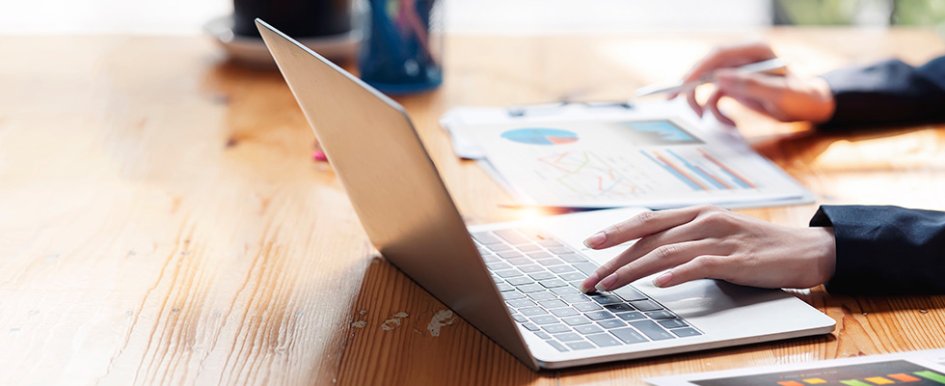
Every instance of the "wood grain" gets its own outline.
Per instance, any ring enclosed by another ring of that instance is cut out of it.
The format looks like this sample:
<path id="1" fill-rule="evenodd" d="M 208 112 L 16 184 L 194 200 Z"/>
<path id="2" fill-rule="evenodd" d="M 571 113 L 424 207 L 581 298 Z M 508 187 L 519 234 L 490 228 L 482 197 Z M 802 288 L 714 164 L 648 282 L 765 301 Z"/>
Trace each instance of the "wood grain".
<path id="1" fill-rule="evenodd" d="M 446 319 L 435 337 L 430 323 L 445 307 L 374 253 L 329 165 L 310 162 L 314 138 L 277 72 L 245 69 L 223 60 L 209 41 L 198 37 L 88 36 L 84 37 L 1 37 L 6 54 L 0 67 L 0 223 L 0 384 L 345 384 L 349 385 L 482 384 L 641 384 L 645 376 L 842 357 L 945 346 L 945 300 L 940 297 L 863 298 L 831 296 L 818 289 L 800 296 L 839 322 L 832 335 L 551 372 L 533 373 L 459 318 Z M 560 37 L 449 37 L 444 87 L 432 93 L 401 98 L 466 219 L 472 224 L 515 219 L 529 211 L 503 206 L 511 199 L 473 163 L 457 161 L 436 121 L 447 108 L 459 105 L 500 105 L 569 99 L 592 100 L 621 98 L 643 83 L 677 77 L 712 45 L 748 37 L 725 33 L 693 34 Z M 945 136 L 939 126 L 924 126 L 844 136 L 813 134 L 803 125 L 776 124 L 730 104 L 723 106 L 741 121 L 754 146 L 816 192 L 824 203 L 877 203 L 943 209 Z M 756 34 L 771 40 L 796 71 L 811 74 L 894 55 L 916 63 L 943 51 L 942 39 L 927 30 L 774 29 Z M 744 211 L 780 223 L 804 226 L 815 205 Z"/>

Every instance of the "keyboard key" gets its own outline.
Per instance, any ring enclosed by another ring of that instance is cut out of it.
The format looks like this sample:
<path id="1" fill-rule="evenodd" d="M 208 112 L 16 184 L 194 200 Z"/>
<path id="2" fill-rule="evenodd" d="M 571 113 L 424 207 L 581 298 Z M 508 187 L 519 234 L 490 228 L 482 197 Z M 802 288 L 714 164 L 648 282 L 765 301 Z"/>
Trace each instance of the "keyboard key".
<path id="1" fill-rule="evenodd" d="M 687 337 L 703 335 L 700 332 L 692 328 L 681 328 L 679 329 L 675 329 L 671 330 L 674 334 L 680 337 Z"/>
<path id="2" fill-rule="evenodd" d="M 528 273 L 531 273 L 542 272 L 546 270 L 542 267 L 537 265 L 523 265 L 525 266 L 521 266 L 517 267 L 523 272 Z"/>
<path id="3" fill-rule="evenodd" d="M 543 339 L 551 339 L 552 337 L 548 334 L 546 332 L 540 331 L 535 331 L 534 334 L 540 338 Z"/>
<path id="4" fill-rule="evenodd" d="M 543 259 L 548 258 L 553 256 L 549 253 L 544 251 L 538 250 L 534 251 L 531 251 L 525 254 L 528 256 L 533 259 Z"/>
<path id="5" fill-rule="evenodd" d="M 563 247 L 563 245 L 557 241 L 556 241 L 552 239 L 546 239 L 542 240 L 539 240 L 538 243 L 539 244 L 545 247 Z"/>
<path id="6" fill-rule="evenodd" d="M 522 273 L 515 270 L 505 270 L 501 271 L 496 271 L 495 274 L 503 278 L 508 278 L 518 276 L 522 276 L 523 274 Z"/>
<path id="7" fill-rule="evenodd" d="M 585 263 L 572 263 L 572 266 L 576 268 L 579 271 L 585 274 L 590 275 L 595 272 L 598 266 L 592 263 L 589 262 Z"/>
<path id="8" fill-rule="evenodd" d="M 551 310 L 551 313 L 557 316 L 562 317 L 566 317 L 579 315 L 581 314 L 577 311 L 571 308 L 558 308 L 560 309 L 555 309 Z"/>
<path id="9" fill-rule="evenodd" d="M 606 320 L 602 320 L 597 322 L 600 326 L 606 329 L 611 329 L 618 328 L 626 326 L 626 323 L 625 323 L 618 319 L 608 319 Z"/>
<path id="10" fill-rule="evenodd" d="M 568 333 L 556 334 L 554 336 L 555 338 L 560 341 L 565 342 L 582 341 L 584 340 L 581 335 L 571 332 L 566 332 Z"/>
<path id="11" fill-rule="evenodd" d="M 536 325 L 532 323 L 524 323 L 523 326 L 524 327 L 529 330 L 532 331 L 538 331 L 539 329 L 540 328 Z"/>
<path id="12" fill-rule="evenodd" d="M 560 319 L 570 326 L 574 326 L 588 324 L 592 322 L 585 317 L 580 315 L 575 316 L 565 317 Z"/>
<path id="13" fill-rule="evenodd" d="M 507 244 L 503 243 L 499 243 L 489 244 L 485 246 L 490 250 L 494 252 L 498 252 L 510 250 L 513 248 Z"/>
<path id="14" fill-rule="evenodd" d="M 549 271 L 560 274 L 563 273 L 573 271 L 575 270 L 575 268 L 569 265 L 555 265 L 557 266 L 552 266 L 548 268 Z"/>
<path id="15" fill-rule="evenodd" d="M 539 315 L 541 316 L 536 316 L 531 318 L 531 321 L 536 324 L 540 325 L 544 325 L 549 324 L 556 323 L 560 320 L 556 317 L 551 315 Z"/>
<path id="16" fill-rule="evenodd" d="M 505 300 L 512 300 L 526 297 L 523 293 L 516 291 L 508 291 L 506 292 L 501 292 L 501 294 Z"/>
<path id="17" fill-rule="evenodd" d="M 517 287 L 519 291 L 526 293 L 529 293 L 542 291 L 546 291 L 546 290 L 543 286 L 536 284 L 528 284 L 530 285 L 525 285 Z"/>
<path id="18" fill-rule="evenodd" d="M 506 263 L 500 261 L 498 262 L 489 263 L 485 264 L 489 267 L 489 269 L 497 271 L 500 270 L 505 270 L 510 269 L 513 267 L 512 266 Z"/>
<path id="19" fill-rule="evenodd" d="M 588 295 L 590 298 L 599 304 L 604 305 L 610 304 L 623 303 L 623 300 L 613 295 L 598 293 Z"/>
<path id="20" fill-rule="evenodd" d="M 638 290 L 633 287 L 628 285 L 617 289 L 612 292 L 618 295 L 622 298 L 628 301 L 647 300 L 649 296 L 647 296 Z"/>
<path id="21" fill-rule="evenodd" d="M 493 244 L 497 243 L 501 243 L 501 240 L 494 235 L 488 232 L 478 232 L 472 234 L 473 239 L 478 242 L 485 245 Z"/>
<path id="22" fill-rule="evenodd" d="M 495 283 L 496 281 L 497 285 L 498 283 L 502 283 L 504 280 L 501 278 L 497 276 L 491 276 Z"/>
<path id="23" fill-rule="evenodd" d="M 635 307 L 635 308 L 641 311 L 653 311 L 660 310 L 663 308 L 656 303 L 650 300 L 644 300 L 642 301 L 634 301 L 629 303 Z"/>
<path id="24" fill-rule="evenodd" d="M 582 325 L 574 327 L 574 330 L 582 334 L 586 335 L 599 333 L 603 333 L 604 331 L 596 325 L 590 324 L 585 324 L 587 325 Z"/>
<path id="25" fill-rule="evenodd" d="M 500 292 L 513 291 L 516 289 L 512 286 L 504 283 L 497 283 L 496 285 Z"/>
<path id="26" fill-rule="evenodd" d="M 562 286 L 564 287 L 560 287 L 552 288 L 551 291 L 559 295 L 563 295 L 582 294 L 579 290 L 573 287 L 569 286 Z"/>
<path id="27" fill-rule="evenodd" d="M 654 319 L 673 319 L 677 317 L 671 313 L 667 311 L 657 311 L 655 312 L 649 312 L 646 314 L 649 318 Z"/>
<path id="28" fill-rule="evenodd" d="M 554 324 L 546 325 L 542 326 L 542 329 L 549 333 L 553 334 L 566 332 L 571 331 L 570 328 L 564 325 L 559 323 L 560 324 Z"/>
<path id="29" fill-rule="evenodd" d="M 567 294 L 563 294 L 560 296 L 562 300 L 572 304 L 579 303 L 590 302 L 591 298 L 581 293 L 569 293 Z"/>
<path id="30" fill-rule="evenodd" d="M 569 253 L 575 253 L 572 249 L 562 245 L 560 246 L 548 247 L 547 249 L 553 253 L 557 255 Z"/>
<path id="31" fill-rule="evenodd" d="M 593 311 L 595 312 L 590 312 L 583 314 L 587 317 L 592 320 L 599 320 L 610 319 L 615 318 L 615 316 L 609 312 L 605 311 Z"/>
<path id="32" fill-rule="evenodd" d="M 527 321 L 527 320 L 524 316 L 520 315 L 513 315 L 513 319 L 518 322 L 521 323 L 523 323 Z"/>
<path id="33" fill-rule="evenodd" d="M 547 259 L 543 259 L 537 260 L 538 263 L 544 266 L 552 266 L 564 264 L 564 262 L 558 259 L 554 258 L 545 258 Z"/>
<path id="34" fill-rule="evenodd" d="M 529 308 L 523 308 L 518 310 L 522 315 L 529 316 L 534 316 L 547 314 L 547 311 L 543 309 L 536 307 L 533 307 Z"/>
<path id="35" fill-rule="evenodd" d="M 579 341 L 581 342 L 571 342 L 567 343 L 567 346 L 574 350 L 592 349 L 596 347 L 592 344 L 588 342 L 584 341 Z"/>
<path id="36" fill-rule="evenodd" d="M 635 311 L 635 309 L 627 304 L 623 303 L 619 303 L 617 304 L 613 304 L 605 305 L 604 307 L 610 311 L 615 313 L 624 312 L 628 312 Z"/>
<path id="37" fill-rule="evenodd" d="M 540 251 L 541 249 L 538 245 L 532 244 L 524 244 L 522 245 L 517 245 L 516 248 L 517 248 L 521 251 L 526 253 L 536 251 Z"/>
<path id="38" fill-rule="evenodd" d="M 591 302 L 586 302 L 584 303 L 577 303 L 572 305 L 574 308 L 582 312 L 585 312 L 598 311 L 603 309 L 595 303 Z"/>
<path id="39" fill-rule="evenodd" d="M 550 280 L 545 280 L 540 282 L 541 285 L 547 288 L 554 288 L 566 286 L 568 285 L 567 283 L 561 280 L 555 279 L 548 279 Z"/>
<path id="40" fill-rule="evenodd" d="M 504 259 L 521 258 L 525 258 L 524 255 L 517 251 L 513 250 L 509 250 L 507 251 L 503 251 L 495 253 L 500 257 Z"/>
<path id="41" fill-rule="evenodd" d="M 635 330 L 632 328 L 625 328 L 619 329 L 612 330 L 609 332 L 625 343 L 629 344 L 647 342 L 647 339 L 645 338 Z"/>
<path id="42" fill-rule="evenodd" d="M 485 253 L 481 253 L 481 256 L 484 262 L 488 263 L 492 263 L 501 262 L 501 260 L 495 256 L 490 254 Z M 492 269 L 491 266 L 490 269 Z"/>
<path id="43" fill-rule="evenodd" d="M 566 307 L 569 305 L 568 304 L 562 301 L 557 299 L 552 299 L 554 300 L 547 300 L 538 302 L 541 306 L 547 309 L 554 309 L 559 308 Z"/>
<path id="44" fill-rule="evenodd" d="M 652 340 L 662 340 L 675 338 L 674 336 L 652 321 L 646 320 L 636 321 L 630 322 L 630 325 L 638 329 L 642 333 Z"/>
<path id="45" fill-rule="evenodd" d="M 518 276 L 520 277 L 515 277 L 507 279 L 506 281 L 510 284 L 516 286 L 524 285 L 533 283 L 533 282 L 530 278 L 522 276 Z"/>
<path id="46" fill-rule="evenodd" d="M 527 244 L 532 243 L 529 239 L 521 233 L 513 229 L 504 229 L 500 230 L 493 231 L 494 234 L 507 242 L 512 245 Z"/>
<path id="47" fill-rule="evenodd" d="M 530 300 L 526 299 L 517 299 L 513 300 L 508 300 L 507 303 L 513 307 L 516 308 L 533 307 L 537 306 L 536 303 Z"/>
<path id="48" fill-rule="evenodd" d="M 638 312 L 631 312 L 627 313 L 620 313 L 616 315 L 623 320 L 629 321 L 640 320 L 644 320 L 647 318 L 642 313 Z"/>
<path id="49" fill-rule="evenodd" d="M 506 260 L 509 263 L 516 266 L 519 266 L 532 264 L 532 260 L 524 257 L 513 257 L 515 258 L 510 258 Z"/>
<path id="50" fill-rule="evenodd" d="M 543 271 L 544 272 L 539 272 L 527 275 L 530 277 L 534 280 L 538 281 L 550 279 L 557 277 L 555 275 L 549 272 L 545 272 Z"/>
<path id="51" fill-rule="evenodd" d="M 587 276 L 580 272 L 571 272 L 560 275 L 560 278 L 566 281 L 573 281 L 584 280 Z"/>
<path id="52" fill-rule="evenodd" d="M 589 261 L 583 257 L 577 254 L 573 253 L 565 253 L 561 254 L 557 254 L 558 257 L 565 261 L 569 263 L 589 263 Z"/>
<path id="53" fill-rule="evenodd" d="M 608 347 L 620 345 L 620 342 L 609 334 L 603 333 L 602 334 L 592 335 L 587 335 L 586 338 L 592 341 L 592 342 L 600 347 Z"/>
<path id="54" fill-rule="evenodd" d="M 657 322 L 663 327 L 669 329 L 684 327 L 689 327 L 686 323 L 678 319 L 664 319 Z"/>
<path id="55" fill-rule="evenodd" d="M 557 350 L 561 352 L 567 352 L 568 350 L 563 344 L 554 340 L 548 340 L 544 341 L 546 342 Z"/>
<path id="56" fill-rule="evenodd" d="M 556 299 L 557 297 L 553 293 L 545 291 L 546 292 L 539 292 L 529 293 L 528 296 L 529 297 L 535 300 L 543 300 Z"/>
<path id="57" fill-rule="evenodd" d="M 573 281 L 569 281 L 568 284 L 569 284 L 573 287 L 580 290 L 582 286 L 583 280 L 577 280 Z"/>

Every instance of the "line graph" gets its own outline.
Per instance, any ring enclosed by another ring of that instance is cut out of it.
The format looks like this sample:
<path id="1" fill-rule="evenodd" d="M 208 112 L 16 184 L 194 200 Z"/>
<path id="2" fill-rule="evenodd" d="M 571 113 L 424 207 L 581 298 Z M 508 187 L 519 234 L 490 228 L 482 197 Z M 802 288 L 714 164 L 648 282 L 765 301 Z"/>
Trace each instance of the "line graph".
<path id="1" fill-rule="evenodd" d="M 648 192 L 652 191 L 652 183 L 632 162 L 619 156 L 607 155 L 602 155 L 587 151 L 570 151 L 555 153 L 537 158 L 538 167 L 534 172 L 547 183 L 552 184 L 582 198 L 600 198 L 623 199 L 637 197 Z M 555 189 L 550 185 L 548 189 Z"/>

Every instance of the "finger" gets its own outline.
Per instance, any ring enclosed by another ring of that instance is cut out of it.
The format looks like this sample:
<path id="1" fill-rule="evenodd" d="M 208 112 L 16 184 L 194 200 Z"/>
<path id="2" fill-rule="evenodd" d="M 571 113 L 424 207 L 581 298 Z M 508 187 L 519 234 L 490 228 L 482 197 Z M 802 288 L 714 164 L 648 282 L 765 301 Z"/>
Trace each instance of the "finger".
<path id="1" fill-rule="evenodd" d="M 783 78 L 769 75 L 752 73 L 742 73 L 735 71 L 728 70 L 717 73 L 717 86 L 728 95 L 738 98 L 746 98 L 753 99 L 763 102 L 777 102 L 786 90 L 786 86 L 783 80 Z"/>
<path id="2" fill-rule="evenodd" d="M 702 60 L 696 63 L 693 67 L 684 77 L 684 82 L 688 82 L 697 80 L 720 68 L 738 66 L 763 60 L 774 58 L 775 54 L 767 44 L 760 42 L 744 43 L 728 46 L 723 46 L 718 48 L 708 55 Z"/>
<path id="3" fill-rule="evenodd" d="M 720 244 L 710 240 L 698 240 L 660 246 L 634 262 L 623 266 L 599 282 L 595 287 L 598 291 L 609 291 L 624 286 L 642 278 L 664 270 L 684 264 L 698 256 L 722 253 Z"/>
<path id="4" fill-rule="evenodd" d="M 726 95 L 724 91 L 718 88 L 709 98 L 706 103 L 711 113 L 715 116 L 717 120 L 729 126 L 735 126 L 735 122 L 720 111 L 718 104 L 722 97 Z"/>
<path id="5" fill-rule="evenodd" d="M 701 255 L 685 263 L 680 265 L 660 275 L 654 279 L 653 284 L 658 287 L 663 288 L 674 286 L 694 280 L 705 279 L 717 279 L 726 280 L 726 277 L 733 276 L 731 264 L 731 260 L 723 256 L 713 255 Z"/>
<path id="6" fill-rule="evenodd" d="M 587 238 L 584 243 L 587 247 L 595 249 L 603 249 L 620 244 L 627 241 L 633 240 L 690 222 L 703 212 L 714 210 L 710 207 L 690 207 L 688 208 L 659 211 L 649 211 L 638 214 L 629 219 L 615 224 L 602 230 Z"/>
<path id="7" fill-rule="evenodd" d="M 689 104 L 690 108 L 694 111 L 697 116 L 701 117 L 703 114 L 703 110 L 702 106 L 698 103 L 695 92 L 696 92 L 695 87 L 691 90 L 687 91 L 686 96 L 687 103 Z"/>
<path id="8" fill-rule="evenodd" d="M 609 276 L 620 268 L 637 260 L 662 246 L 676 244 L 682 242 L 705 239 L 708 231 L 707 227 L 691 223 L 687 223 L 649 236 L 645 236 L 615 257 L 603 264 L 583 281 L 581 288 L 584 292 L 591 292 L 601 279 Z"/>

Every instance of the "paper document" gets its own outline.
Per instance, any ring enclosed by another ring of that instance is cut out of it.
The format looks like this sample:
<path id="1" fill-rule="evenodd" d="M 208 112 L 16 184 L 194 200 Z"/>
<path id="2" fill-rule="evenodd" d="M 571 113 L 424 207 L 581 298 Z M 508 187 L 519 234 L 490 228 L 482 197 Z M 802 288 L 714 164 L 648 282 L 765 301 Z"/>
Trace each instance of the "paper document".
<path id="1" fill-rule="evenodd" d="M 945 350 L 927 350 L 884 355 L 869 356 L 778 366 L 759 367 L 704 373 L 687 374 L 646 379 L 648 383 L 655 386 L 804 386 L 810 385 L 831 386 L 861 386 L 906 384 L 913 386 L 945 386 Z"/>
<path id="2" fill-rule="evenodd" d="M 722 131 L 711 133 L 698 129 L 692 122 L 662 112 L 658 114 L 633 111 L 620 114 L 573 114 L 566 117 L 544 116 L 521 119 L 509 118 L 479 121 L 473 124 L 454 124 L 464 144 L 457 151 L 485 160 L 495 176 L 525 205 L 589 208 L 636 206 L 663 208 L 702 204 L 738 206 L 810 201 L 810 194 L 773 164 L 757 154 L 736 135 Z"/>

